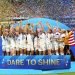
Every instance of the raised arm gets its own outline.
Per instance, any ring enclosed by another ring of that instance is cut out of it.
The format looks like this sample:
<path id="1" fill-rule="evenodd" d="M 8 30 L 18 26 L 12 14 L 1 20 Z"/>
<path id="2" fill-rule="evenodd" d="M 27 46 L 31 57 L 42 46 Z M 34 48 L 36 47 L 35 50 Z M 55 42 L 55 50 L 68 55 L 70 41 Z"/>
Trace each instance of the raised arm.
<path id="1" fill-rule="evenodd" d="M 33 35 L 34 33 L 34 26 L 35 25 L 31 24 L 31 28 Z"/>
<path id="2" fill-rule="evenodd" d="M 44 26 L 43 26 L 41 21 L 40 20 L 39 24 L 41 27 L 44 32 Z"/>
<path id="3" fill-rule="evenodd" d="M 47 27 L 50 29 L 51 29 L 51 24 L 50 26 L 49 22 L 46 22 Z"/>
<path id="4" fill-rule="evenodd" d="M 31 28 L 34 32 L 34 26 L 35 25 L 31 24 Z"/>

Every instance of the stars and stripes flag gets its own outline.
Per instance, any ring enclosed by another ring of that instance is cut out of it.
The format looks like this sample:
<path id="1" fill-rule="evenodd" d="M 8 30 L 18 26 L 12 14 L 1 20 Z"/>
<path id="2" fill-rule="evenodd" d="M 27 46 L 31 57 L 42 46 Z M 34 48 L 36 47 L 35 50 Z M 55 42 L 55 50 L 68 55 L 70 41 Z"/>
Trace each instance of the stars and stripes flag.
<path id="1" fill-rule="evenodd" d="M 71 35 L 69 37 L 69 45 L 75 45 L 75 37 L 74 39 L 75 35 L 74 37 L 74 31 L 70 31 Z"/>

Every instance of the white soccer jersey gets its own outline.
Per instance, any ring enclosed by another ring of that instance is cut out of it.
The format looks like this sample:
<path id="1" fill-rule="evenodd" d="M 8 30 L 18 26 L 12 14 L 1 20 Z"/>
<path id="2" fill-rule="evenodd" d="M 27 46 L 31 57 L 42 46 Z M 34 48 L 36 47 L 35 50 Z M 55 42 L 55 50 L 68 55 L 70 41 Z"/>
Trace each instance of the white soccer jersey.
<path id="1" fill-rule="evenodd" d="M 33 38 L 31 34 L 27 34 L 27 40 L 28 44 L 29 44 L 33 42 Z"/>

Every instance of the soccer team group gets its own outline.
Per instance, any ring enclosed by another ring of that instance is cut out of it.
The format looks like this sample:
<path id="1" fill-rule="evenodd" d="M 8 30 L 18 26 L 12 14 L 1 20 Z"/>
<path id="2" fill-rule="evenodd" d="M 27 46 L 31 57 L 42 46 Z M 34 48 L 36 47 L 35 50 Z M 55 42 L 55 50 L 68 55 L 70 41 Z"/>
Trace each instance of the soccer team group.
<path id="1" fill-rule="evenodd" d="M 69 51 L 68 45 L 66 44 L 67 42 L 67 36 L 69 36 L 69 31 L 62 29 L 61 29 L 57 27 L 51 28 L 50 24 L 47 22 L 46 25 L 48 28 L 48 30 L 46 31 L 44 31 L 44 26 L 43 28 L 42 22 L 39 22 L 36 26 L 36 30 L 34 30 L 34 25 L 29 23 L 24 26 L 25 27 L 20 26 L 16 26 L 15 28 L 12 26 L 8 27 L 10 26 L 4 26 L 6 27 L 0 26 L 1 33 L 0 31 L 2 40 L 2 48 L 4 57 L 6 55 L 10 55 L 14 56 L 15 55 L 64 55 L 64 49 L 66 45 L 68 50 Z"/>

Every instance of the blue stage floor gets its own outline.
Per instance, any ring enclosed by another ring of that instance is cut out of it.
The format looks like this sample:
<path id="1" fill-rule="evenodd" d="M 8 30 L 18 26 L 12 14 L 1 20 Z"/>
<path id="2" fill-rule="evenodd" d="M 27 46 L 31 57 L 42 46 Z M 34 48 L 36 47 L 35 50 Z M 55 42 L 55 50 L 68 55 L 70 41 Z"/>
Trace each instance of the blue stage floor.
<path id="1" fill-rule="evenodd" d="M 20 73 L 20 75 L 24 74 L 28 75 L 26 74 L 47 74 L 54 73 L 58 73 L 71 72 L 75 72 L 75 62 L 71 62 L 71 68 L 70 69 L 58 70 L 51 70 L 45 71 L 39 70 L 27 69 L 0 69 L 0 74 L 2 75 L 3 74 L 8 75 L 15 74 L 19 75 Z"/>

